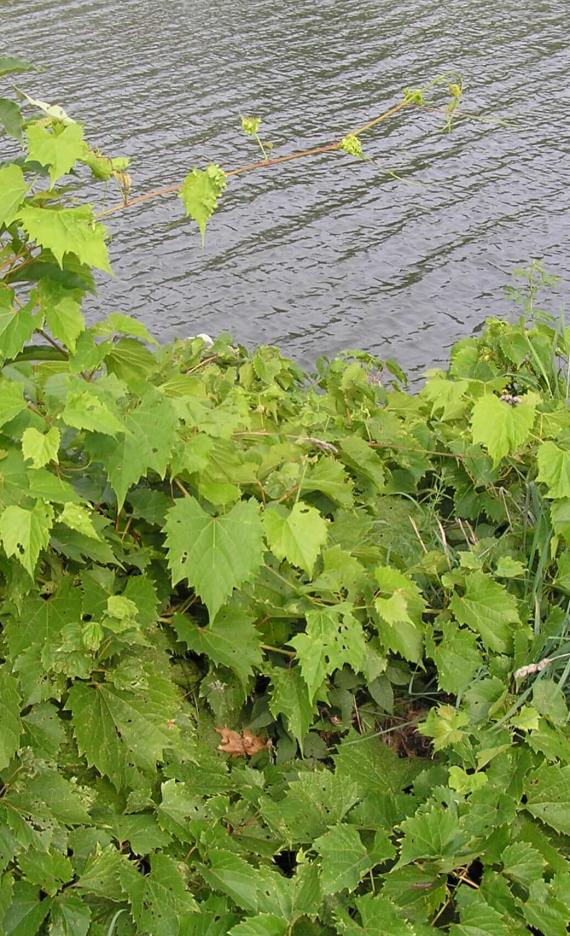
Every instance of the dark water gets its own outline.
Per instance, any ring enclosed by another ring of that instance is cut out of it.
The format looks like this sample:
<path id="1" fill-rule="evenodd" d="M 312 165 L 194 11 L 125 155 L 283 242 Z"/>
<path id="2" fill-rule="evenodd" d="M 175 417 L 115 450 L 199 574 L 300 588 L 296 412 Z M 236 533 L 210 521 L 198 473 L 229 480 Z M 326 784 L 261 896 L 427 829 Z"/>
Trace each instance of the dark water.
<path id="1" fill-rule="evenodd" d="M 194 225 L 183 220 L 176 197 L 129 209 L 110 218 L 115 279 L 100 290 L 99 312 L 119 310 L 138 316 L 162 338 L 226 330 L 247 344 L 272 341 L 305 363 L 319 354 L 357 346 L 395 357 L 413 371 L 443 361 L 454 339 L 472 332 L 487 314 L 509 312 L 502 291 L 513 267 L 537 256 L 565 279 L 553 305 L 561 310 L 570 276 L 570 115 L 568 97 L 570 8 L 567 0 L 446 0 L 216 0 L 5 0 L 0 3 L 0 34 L 5 53 L 22 55 L 45 67 L 43 74 L 18 77 L 21 88 L 63 107 L 86 124 L 90 140 L 113 154 L 130 155 L 136 194 L 181 179 L 192 167 L 213 159 L 229 169 L 255 158 L 255 147 L 239 131 L 239 113 L 260 113 L 276 153 L 330 141 L 397 101 L 404 86 L 415 86 L 453 66 L 465 76 L 468 110 L 514 121 L 506 128 L 479 121 L 461 123 L 451 135 L 442 133 L 440 115 L 407 115 L 381 127 L 364 142 L 372 161 L 361 163 L 336 154 L 234 179 L 210 225 L 204 252 Z M 393 169 L 407 181 L 393 179 Z"/>

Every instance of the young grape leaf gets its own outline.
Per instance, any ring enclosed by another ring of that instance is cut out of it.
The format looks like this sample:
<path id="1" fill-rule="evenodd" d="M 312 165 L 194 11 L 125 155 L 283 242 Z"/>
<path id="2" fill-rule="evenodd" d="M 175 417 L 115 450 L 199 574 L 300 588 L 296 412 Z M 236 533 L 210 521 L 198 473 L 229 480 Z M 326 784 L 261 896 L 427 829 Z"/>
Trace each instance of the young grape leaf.
<path id="1" fill-rule="evenodd" d="M 302 675 L 308 689 L 312 703 L 326 676 L 347 665 L 357 672 L 361 671 L 366 655 L 366 645 L 361 625 L 352 613 L 350 604 L 340 604 L 334 607 L 306 613 L 306 631 L 293 638 L 290 643 L 296 650 Z"/>
<path id="2" fill-rule="evenodd" d="M 328 531 L 326 521 L 315 508 L 298 501 L 290 511 L 284 505 L 272 505 L 264 512 L 263 519 L 268 545 L 275 556 L 303 569 L 308 575 L 312 575 L 316 561 L 327 539 Z"/>
<path id="3" fill-rule="evenodd" d="M 226 515 L 215 517 L 206 512 L 193 497 L 185 497 L 177 500 L 175 504 L 168 512 L 164 528 L 168 553 L 168 565 L 171 571 L 173 586 L 185 578 L 205 603 L 212 621 L 235 588 L 250 580 L 260 568 L 263 558 L 263 539 L 258 507 L 253 500 L 239 502 Z"/>
<path id="4" fill-rule="evenodd" d="M 22 436 L 22 451 L 23 455 L 26 460 L 31 460 L 34 468 L 41 468 L 52 460 L 58 462 L 58 453 L 61 440 L 60 433 L 57 427 L 53 426 L 45 433 L 41 433 L 34 427 L 28 427 L 24 432 Z"/>
<path id="5" fill-rule="evenodd" d="M 432 738 L 435 752 L 451 745 L 456 744 L 464 738 L 465 734 L 463 730 L 469 723 L 469 718 L 466 713 L 458 710 L 447 703 L 430 709 L 428 715 L 417 730 L 424 736 Z"/>
<path id="6" fill-rule="evenodd" d="M 492 457 L 494 465 L 498 464 L 503 457 L 516 451 L 528 440 L 535 418 L 536 405 L 539 401 L 537 395 L 530 393 L 521 398 L 515 406 L 491 393 L 479 398 L 473 408 L 471 424 L 473 441 L 484 446 Z"/>
<path id="7" fill-rule="evenodd" d="M 22 170 L 17 166 L 13 164 L 9 164 L 0 168 L 0 227 L 10 225 L 15 218 L 18 210 L 28 190 L 28 185 L 25 180 Z"/>
<path id="8" fill-rule="evenodd" d="M 199 227 L 203 245 L 205 240 L 205 230 L 208 221 L 216 209 L 218 199 L 224 190 L 227 184 L 226 174 L 218 164 L 211 164 L 204 170 L 193 169 L 186 177 L 183 182 L 180 195 L 187 213 L 195 220 Z"/>
<path id="9" fill-rule="evenodd" d="M 375 569 L 375 577 L 381 591 L 386 597 L 380 596 L 375 599 L 374 605 L 382 623 L 378 630 L 381 641 L 385 647 L 399 653 L 406 659 L 417 662 L 421 659 L 423 647 L 423 629 L 422 618 L 425 602 L 416 584 L 407 576 L 398 570 L 386 566 Z"/>
<path id="10" fill-rule="evenodd" d="M 37 500 L 31 509 L 25 508 L 15 505 L 8 506 L 0 516 L 0 539 L 8 557 L 15 556 L 32 578 L 38 557 L 42 549 L 48 547 L 50 530 L 52 526 L 54 513 L 51 505 Z"/>
<path id="11" fill-rule="evenodd" d="M 570 452 L 562 449 L 552 441 L 548 441 L 541 444 L 537 452 L 538 470 L 537 481 L 544 483 L 547 487 L 547 497 L 554 499 L 566 498 L 570 497 Z"/>
<path id="12" fill-rule="evenodd" d="M 21 412 L 25 411 L 27 404 L 23 395 L 23 386 L 20 382 L 11 381 L 0 378 L 0 427 L 10 421 Z"/>
<path id="13" fill-rule="evenodd" d="M 57 522 L 61 523 L 89 538 L 97 540 L 101 540 L 101 536 L 95 528 L 91 517 L 88 510 L 80 505 L 71 503 L 66 503 L 61 514 L 57 517 Z"/>
<path id="14" fill-rule="evenodd" d="M 42 208 L 27 206 L 19 211 L 18 218 L 29 237 L 38 244 L 52 252 L 61 268 L 66 254 L 73 254 L 83 263 L 107 272 L 111 272 L 105 238 L 105 227 L 95 221 L 91 206 L 84 205 L 72 208 Z"/>
<path id="15" fill-rule="evenodd" d="M 83 141 L 83 130 L 80 124 L 73 122 L 67 125 L 58 133 L 40 123 L 33 123 L 25 129 L 28 142 L 29 159 L 49 168 L 49 174 L 52 188 L 58 179 L 67 174 L 78 159 L 83 155 L 85 148 Z"/>
<path id="16" fill-rule="evenodd" d="M 86 391 L 72 391 L 67 394 L 65 405 L 62 415 L 64 422 L 71 427 L 112 436 L 126 432 L 126 427 L 111 410 L 105 402 L 93 393 Z"/>

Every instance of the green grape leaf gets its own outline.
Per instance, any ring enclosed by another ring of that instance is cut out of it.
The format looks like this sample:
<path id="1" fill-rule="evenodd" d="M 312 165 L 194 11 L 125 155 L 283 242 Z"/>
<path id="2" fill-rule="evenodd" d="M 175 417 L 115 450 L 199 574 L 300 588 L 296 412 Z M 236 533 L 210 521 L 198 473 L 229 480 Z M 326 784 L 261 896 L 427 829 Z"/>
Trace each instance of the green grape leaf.
<path id="1" fill-rule="evenodd" d="M 262 913 L 253 917 L 249 917 L 229 930 L 228 936 L 286 936 L 291 931 L 287 921 L 272 914 Z"/>
<path id="2" fill-rule="evenodd" d="M 328 530 L 326 521 L 315 508 L 298 501 L 290 511 L 284 505 L 272 505 L 264 512 L 263 519 L 268 545 L 275 556 L 281 560 L 285 559 L 290 563 L 301 568 L 311 576 L 318 557 L 327 540 Z"/>
<path id="3" fill-rule="evenodd" d="M 494 465 L 498 464 L 502 458 L 517 451 L 529 438 L 535 417 L 536 406 L 540 399 L 534 394 L 528 393 L 515 406 L 493 394 L 487 394 L 479 398 L 473 407 L 471 424 L 473 442 L 484 446 L 493 460 Z"/>
<path id="4" fill-rule="evenodd" d="M 58 895 L 51 903 L 50 926 L 50 936 L 87 936 L 91 923 L 91 911 L 88 905 L 79 897 L 68 891 Z"/>
<path id="5" fill-rule="evenodd" d="M 263 558 L 263 542 L 261 522 L 257 505 L 252 500 L 238 502 L 226 515 L 215 517 L 206 512 L 193 497 L 185 497 L 177 500 L 175 504 L 168 512 L 164 528 L 168 553 L 168 565 L 171 571 L 173 586 L 186 578 L 207 606 L 212 622 L 235 588 L 252 579 L 260 568 Z"/>
<path id="6" fill-rule="evenodd" d="M 543 765 L 533 772 L 527 779 L 525 789 L 527 800 L 525 808 L 534 816 L 564 835 L 570 835 L 570 765 L 562 767 L 553 765 Z"/>
<path id="7" fill-rule="evenodd" d="M 324 894 L 334 894 L 345 889 L 349 891 L 353 891 L 370 866 L 370 860 L 366 849 L 355 827 L 348 825 L 337 825 L 315 840 L 314 846 L 322 860 L 321 875 L 321 884 Z"/>
<path id="8" fill-rule="evenodd" d="M 566 498 L 570 497 L 570 451 L 563 450 L 552 441 L 546 441 L 539 446 L 537 455 L 538 467 L 537 481 L 544 483 L 547 488 L 547 497 L 554 499 Z"/>
<path id="9" fill-rule="evenodd" d="M 437 676 L 439 688 L 445 692 L 457 695 L 469 685 L 478 669 L 484 665 L 484 660 L 477 646 L 477 641 L 474 634 L 466 630 L 457 628 L 454 622 L 443 622 L 441 640 L 430 654 L 435 662 L 438 672 Z"/>
<path id="10" fill-rule="evenodd" d="M 467 833 L 460 828 L 454 811 L 435 804 L 426 811 L 418 813 L 402 822 L 400 826 L 404 834 L 401 844 L 400 857 L 396 866 L 401 867 L 419 859 L 445 859 L 445 866 L 450 869 L 462 864 L 462 851 L 468 839 Z"/>
<path id="11" fill-rule="evenodd" d="M 73 122 L 64 127 L 60 132 L 56 132 L 51 128 L 44 126 L 38 122 L 27 127 L 26 134 L 28 141 L 29 159 L 49 168 L 50 183 L 52 187 L 58 179 L 67 174 L 72 167 L 84 152 L 85 148 L 83 141 L 83 130 L 80 124 Z"/>
<path id="12" fill-rule="evenodd" d="M 255 912 L 258 908 L 258 887 L 255 870 L 250 864 L 238 855 L 224 849 L 211 849 L 208 854 L 209 866 L 196 865 L 201 875 L 210 887 L 228 895 L 236 905 L 246 911 Z"/>
<path id="13" fill-rule="evenodd" d="M 19 855 L 18 862 L 21 870 L 28 881 L 39 886 L 50 896 L 54 896 L 61 887 L 70 881 L 73 876 L 73 868 L 69 858 L 58 852 L 44 852 L 35 849 Z"/>
<path id="14" fill-rule="evenodd" d="M 425 606 L 425 602 L 416 584 L 408 577 L 398 570 L 390 567 L 378 567 L 374 572 L 380 591 L 388 597 L 378 596 L 373 604 L 382 622 L 377 631 L 385 648 L 398 652 L 406 659 L 417 662 L 421 659 L 423 647 L 423 631 L 422 616 Z"/>
<path id="15" fill-rule="evenodd" d="M 12 359 L 21 352 L 24 346 L 31 338 L 36 327 L 36 320 L 33 316 L 30 303 L 20 309 L 12 308 L 11 301 L 11 292 L 0 292 L 0 361 Z"/>
<path id="16" fill-rule="evenodd" d="M 567 724 L 568 720 L 568 709 L 564 693 L 559 684 L 553 679 L 542 677 L 533 683 L 533 704 L 536 710 L 542 715 L 548 718 L 552 723 L 563 726 Z"/>
<path id="17" fill-rule="evenodd" d="M 80 505 L 72 503 L 66 503 L 61 513 L 57 518 L 57 522 L 65 525 L 71 529 L 76 531 L 90 539 L 101 540 L 101 536 L 95 528 L 88 510 Z"/>
<path id="18" fill-rule="evenodd" d="M 228 608 L 219 614 L 213 623 L 205 627 L 199 627 L 186 616 L 179 614 L 174 616 L 172 623 L 178 637 L 192 652 L 205 655 L 217 664 L 225 666 L 234 671 L 246 691 L 253 672 L 260 668 L 262 660 L 260 645 L 260 636 L 255 626 L 254 619 L 242 610 Z"/>
<path id="19" fill-rule="evenodd" d="M 340 463 L 331 458 L 321 458 L 317 463 L 305 476 L 302 483 L 302 492 L 321 492 L 342 507 L 350 508 L 353 504 L 353 483 Z"/>
<path id="20" fill-rule="evenodd" d="M 356 903 L 363 925 L 346 930 L 347 936 L 366 936 L 373 933 L 384 934 L 391 936 L 420 936 L 419 931 L 403 918 L 402 909 L 385 896 L 384 897 L 384 887 L 381 895 L 365 894 L 356 898 Z"/>
<path id="21" fill-rule="evenodd" d="M 433 739 L 434 752 L 452 745 L 456 744 L 464 738 L 465 734 L 463 730 L 469 723 L 469 718 L 466 713 L 446 704 L 431 708 L 424 722 L 419 726 L 418 731 L 425 736 Z"/>
<path id="22" fill-rule="evenodd" d="M 520 624 L 516 599 L 504 587 L 483 572 L 475 572 L 465 577 L 465 593 L 463 597 L 455 594 L 450 603 L 450 607 L 458 622 L 468 626 L 479 635 L 487 648 L 498 653 L 507 653 L 512 649 L 513 631 L 512 625 Z"/>
<path id="23" fill-rule="evenodd" d="M 85 330 L 85 323 L 80 304 L 82 293 L 78 290 L 70 290 L 50 279 L 41 280 L 38 286 L 38 295 L 46 322 L 53 337 L 63 343 L 72 353 L 76 352 L 78 336 Z"/>
<path id="24" fill-rule="evenodd" d="M 511 931 L 500 912 L 489 904 L 480 893 L 476 892 L 469 901 L 464 901 L 460 911 L 460 923 L 451 925 L 449 930 L 450 936 L 510 936 Z"/>
<path id="25" fill-rule="evenodd" d="M 503 873 L 511 879 L 526 886 L 530 885 L 534 880 L 542 877 L 547 862 L 540 853 L 527 842 L 518 841 L 506 847 L 500 857 L 503 864 Z"/>
<path id="26" fill-rule="evenodd" d="M 0 227 L 3 225 L 9 226 L 15 218 L 19 208 L 28 190 L 28 185 L 25 180 L 22 170 L 16 165 L 10 164 L 0 168 Z"/>
<path id="27" fill-rule="evenodd" d="M 187 175 L 182 184 L 180 196 L 182 200 L 187 214 L 195 220 L 199 227 L 204 245 L 206 224 L 216 209 L 218 199 L 226 187 L 227 183 L 226 174 L 218 164 L 211 164 L 204 170 L 194 169 Z"/>
<path id="28" fill-rule="evenodd" d="M 137 406 L 122 418 L 123 436 L 118 440 L 98 434 L 88 441 L 87 445 L 94 458 L 102 463 L 117 497 L 118 509 L 122 509 L 128 491 L 150 470 L 155 471 L 160 477 L 164 477 L 176 440 L 177 416 L 169 400 L 156 392 L 147 391 L 140 399 Z"/>
<path id="29" fill-rule="evenodd" d="M 78 891 L 113 901 L 124 901 L 124 890 L 122 884 L 122 878 L 126 871 L 130 870 L 130 865 L 125 856 L 112 845 L 103 848 L 99 848 L 89 857 L 82 870 L 78 881 L 74 882 L 74 889 Z"/>
<path id="30" fill-rule="evenodd" d="M 23 386 L 21 383 L 0 378 L 0 427 L 11 421 L 16 416 L 27 408 L 27 404 L 23 396 Z"/>
<path id="31" fill-rule="evenodd" d="M 0 126 L 3 127 L 7 134 L 19 141 L 22 141 L 24 123 L 21 111 L 18 105 L 14 102 L 5 98 L 0 98 Z"/>
<path id="32" fill-rule="evenodd" d="M 41 550 L 47 547 L 54 514 L 51 505 L 37 501 L 31 509 L 25 508 L 15 505 L 8 506 L 0 516 L 0 540 L 8 557 L 15 556 L 33 579 L 35 566 Z"/>
<path id="33" fill-rule="evenodd" d="M 50 901 L 45 899 L 40 900 L 40 888 L 26 881 L 19 880 L 14 883 L 11 903 L 3 921 L 0 921 L 3 925 L 2 932 L 4 936 L 34 936 L 41 931 L 43 922 L 50 910 Z"/>
<path id="34" fill-rule="evenodd" d="M 120 433 L 125 433 L 126 427 L 109 408 L 105 402 L 93 393 L 86 391 L 72 391 L 68 393 L 62 415 L 64 422 L 71 427 L 114 436 Z"/>
<path id="35" fill-rule="evenodd" d="M 296 651 L 302 675 L 308 689 L 310 700 L 314 700 L 325 678 L 347 664 L 356 672 L 360 672 L 366 657 L 366 644 L 361 624 L 353 615 L 349 604 L 339 604 L 334 607 L 306 613 L 306 631 L 289 641 Z"/>
<path id="36" fill-rule="evenodd" d="M 175 933 L 190 932 L 188 928 L 198 906 L 187 888 L 183 877 L 175 860 L 164 854 L 155 854 L 150 859 L 150 873 L 144 875 L 128 873 L 124 870 L 120 876 L 121 883 L 129 898 L 132 916 L 140 933 L 151 933 L 155 936 L 171 936 Z"/>
<path id="37" fill-rule="evenodd" d="M 59 430 L 55 427 L 51 427 L 45 434 L 40 432 L 34 427 L 29 427 L 24 432 L 22 436 L 22 451 L 23 455 L 26 460 L 31 460 L 34 468 L 40 468 L 52 461 L 58 462 L 58 453 L 61 439 Z"/>
<path id="38" fill-rule="evenodd" d="M 93 687 L 77 682 L 70 689 L 67 706 L 71 710 L 74 733 L 81 753 L 85 755 L 89 764 L 95 766 L 118 787 L 123 786 L 127 767 L 130 762 L 148 772 L 153 772 L 165 749 L 175 744 L 177 731 L 170 726 L 176 714 L 169 701 L 161 696 L 159 686 L 147 688 L 144 694 L 121 690 L 105 684 Z"/>
<path id="39" fill-rule="evenodd" d="M 29 237 L 41 246 L 50 250 L 56 259 L 60 267 L 63 267 L 63 259 L 68 254 L 73 254 L 83 263 L 107 272 L 111 272 L 105 238 L 105 229 L 103 225 L 95 221 L 91 206 L 85 205 L 71 208 L 40 208 L 27 206 L 19 211 L 18 218 Z"/>
<path id="40" fill-rule="evenodd" d="M 345 816 L 358 801 L 359 795 L 354 779 L 342 778 L 327 770 L 300 773 L 296 779 L 290 782 L 284 797 L 276 801 L 265 795 L 260 801 L 261 814 L 270 827 L 288 843 L 307 843 L 312 844 L 316 837 L 325 833 L 330 825 L 340 823 Z"/>
<path id="41" fill-rule="evenodd" d="M 2 715 L 0 722 L 0 770 L 4 770 L 9 764 L 13 756 L 18 749 L 22 727 L 22 722 L 20 718 L 21 699 L 18 690 L 17 680 L 9 674 L 4 663 L 0 668 L 0 708 Z"/>
<path id="42" fill-rule="evenodd" d="M 9 56 L 0 56 L 0 77 L 9 74 L 17 73 L 34 70 L 34 66 L 25 60 L 17 57 Z"/>
<path id="43" fill-rule="evenodd" d="M 301 675 L 298 666 L 289 669 L 273 667 L 271 671 L 272 691 L 269 707 L 271 712 L 276 719 L 280 714 L 286 718 L 288 731 L 297 741 L 302 751 L 304 740 L 310 728 L 313 710 L 307 686 Z"/>

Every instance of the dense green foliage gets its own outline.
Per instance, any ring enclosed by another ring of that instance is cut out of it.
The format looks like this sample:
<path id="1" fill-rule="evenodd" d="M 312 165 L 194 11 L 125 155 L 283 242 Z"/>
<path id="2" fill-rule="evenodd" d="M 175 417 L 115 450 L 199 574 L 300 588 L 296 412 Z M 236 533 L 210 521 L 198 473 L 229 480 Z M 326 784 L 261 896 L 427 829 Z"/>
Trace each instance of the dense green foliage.
<path id="1" fill-rule="evenodd" d="M 533 266 L 527 303 L 531 324 L 490 321 L 482 334 L 455 346 L 448 372 L 433 372 L 420 392 L 406 393 L 400 371 L 361 353 L 320 364 L 310 378 L 272 347 L 249 354 L 222 337 L 209 349 L 197 338 L 157 349 L 141 324 L 115 313 L 86 328 L 80 303 L 93 286 L 92 268 L 108 269 L 104 230 L 88 205 L 69 205 L 83 163 L 97 176 L 124 184 L 125 162 L 109 160 L 86 145 L 80 126 L 44 104 L 41 118 L 25 121 L 17 104 L 1 99 L 0 122 L 28 150 L 0 166 L 0 706 L 0 930 L 8 936 L 146 934 L 150 936 L 310 936 L 316 934 L 422 936 L 436 928 L 456 936 L 564 935 L 570 918 L 570 745 L 566 688 L 570 667 L 570 415 L 567 404 L 570 331 L 559 328 L 535 307 L 541 268 Z M 0 71 L 21 66 L 0 59 Z"/>

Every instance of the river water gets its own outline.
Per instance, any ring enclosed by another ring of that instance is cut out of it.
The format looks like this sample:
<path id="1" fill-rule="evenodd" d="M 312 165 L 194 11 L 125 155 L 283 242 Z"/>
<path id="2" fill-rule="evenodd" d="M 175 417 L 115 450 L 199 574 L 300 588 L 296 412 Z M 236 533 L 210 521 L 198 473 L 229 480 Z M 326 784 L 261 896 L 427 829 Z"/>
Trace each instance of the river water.
<path id="1" fill-rule="evenodd" d="M 488 314 L 511 314 L 503 292 L 513 267 L 537 257 L 564 279 L 552 300 L 555 311 L 563 310 L 565 289 L 570 281 L 570 114 L 568 94 L 570 12 L 567 0 L 311 0 L 5 0 L 0 3 L 0 39 L 5 53 L 21 55 L 44 67 L 43 73 L 17 76 L 20 88 L 62 106 L 86 125 L 90 141 L 111 154 L 131 156 L 135 195 L 182 179 L 191 168 L 213 160 L 230 169 L 256 158 L 255 145 L 239 131 L 239 114 L 259 114 L 275 155 L 333 140 L 399 101 L 403 86 L 416 86 L 452 67 L 461 70 L 466 86 L 466 108 L 486 118 L 508 120 L 508 127 L 474 119 L 458 124 L 452 134 L 442 133 L 442 114 L 410 113 L 382 125 L 363 140 L 370 160 L 363 162 L 335 154 L 233 179 L 208 229 L 204 251 L 194 223 L 182 219 L 177 197 L 156 200 L 110 216 L 114 279 L 103 283 L 92 316 L 118 310 L 138 316 L 161 338 L 227 330 L 243 343 L 273 342 L 304 363 L 352 346 L 395 358 L 414 373 L 444 361 L 452 341 L 475 330 Z M 103 204 L 117 199 L 102 191 Z"/>

